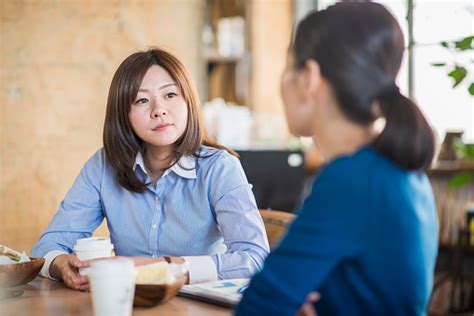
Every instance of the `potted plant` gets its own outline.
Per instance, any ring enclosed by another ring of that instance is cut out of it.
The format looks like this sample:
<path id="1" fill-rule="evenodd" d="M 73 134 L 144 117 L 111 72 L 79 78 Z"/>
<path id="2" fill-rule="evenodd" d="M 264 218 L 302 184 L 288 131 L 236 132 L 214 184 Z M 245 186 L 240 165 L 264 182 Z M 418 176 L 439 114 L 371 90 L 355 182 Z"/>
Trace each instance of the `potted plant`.
<path id="1" fill-rule="evenodd" d="M 460 61 L 460 56 L 468 53 L 472 54 L 474 50 L 474 35 L 470 35 L 458 40 L 449 42 L 445 40 L 439 44 L 452 54 L 452 62 L 439 62 L 431 64 L 436 67 L 441 67 L 447 70 L 447 76 L 453 79 L 453 88 L 467 86 L 467 92 L 472 96 L 474 96 L 474 78 L 471 78 L 468 70 L 474 63 L 474 59 L 470 58 L 468 62 L 469 65 Z M 458 139 L 453 142 L 453 149 L 464 159 L 474 162 L 474 144 L 463 144 L 461 140 Z M 474 181 L 474 171 L 462 171 L 455 175 L 449 182 L 450 187 L 457 188 L 468 184 Z"/>

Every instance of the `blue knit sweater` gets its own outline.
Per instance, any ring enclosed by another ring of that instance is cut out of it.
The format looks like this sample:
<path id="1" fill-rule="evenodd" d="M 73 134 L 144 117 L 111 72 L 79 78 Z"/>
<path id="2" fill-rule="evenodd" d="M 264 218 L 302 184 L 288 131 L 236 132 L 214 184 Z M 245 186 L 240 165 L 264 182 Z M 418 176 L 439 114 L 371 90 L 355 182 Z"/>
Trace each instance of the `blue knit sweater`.
<path id="1" fill-rule="evenodd" d="M 320 301 L 315 304 L 318 315 L 425 315 L 431 291 L 438 242 L 437 214 L 431 187 L 426 175 L 421 172 L 409 172 L 399 167 L 371 148 L 364 147 L 352 155 L 335 159 L 323 169 L 314 182 L 312 191 L 281 244 L 268 256 L 262 270 L 254 276 L 249 287 L 236 311 L 236 315 L 294 315 L 303 303 L 309 291 L 318 291 L 321 295 Z"/>

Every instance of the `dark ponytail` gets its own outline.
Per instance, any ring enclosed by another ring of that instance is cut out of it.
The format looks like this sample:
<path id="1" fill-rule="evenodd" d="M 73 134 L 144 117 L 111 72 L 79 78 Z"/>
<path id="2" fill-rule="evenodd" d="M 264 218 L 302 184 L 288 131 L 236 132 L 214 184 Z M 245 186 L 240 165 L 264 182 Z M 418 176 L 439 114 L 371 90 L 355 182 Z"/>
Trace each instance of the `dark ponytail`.
<path id="1" fill-rule="evenodd" d="M 433 132 L 427 121 L 416 105 L 400 93 L 394 82 L 400 67 L 404 50 L 404 40 L 400 27 L 395 19 L 382 5 L 371 2 L 341 2 L 329 7 L 325 10 L 313 12 L 300 22 L 292 46 L 296 67 L 300 69 L 304 68 L 307 60 L 314 59 L 319 63 L 321 74 L 330 84 L 340 109 L 349 120 L 366 126 L 373 123 L 378 118 L 376 107 L 380 108 L 380 113 L 386 120 L 385 128 L 372 144 L 376 150 L 403 168 L 410 170 L 422 169 L 429 166 L 434 155 L 435 143 Z"/>
<path id="2" fill-rule="evenodd" d="M 415 103 L 401 94 L 398 89 L 387 94 L 383 94 L 378 97 L 378 102 L 382 115 L 385 119 L 385 127 L 381 134 L 373 141 L 373 148 L 397 164 L 408 170 L 424 169 L 430 166 L 435 150 L 435 138 L 431 128 L 421 111 Z"/>

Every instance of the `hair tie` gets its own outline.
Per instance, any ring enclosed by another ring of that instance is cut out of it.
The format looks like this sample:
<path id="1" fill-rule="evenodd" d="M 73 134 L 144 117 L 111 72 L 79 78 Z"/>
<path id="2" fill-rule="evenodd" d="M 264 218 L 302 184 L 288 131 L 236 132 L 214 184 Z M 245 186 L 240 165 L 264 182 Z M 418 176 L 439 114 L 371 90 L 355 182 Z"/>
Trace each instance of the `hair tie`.
<path id="1" fill-rule="evenodd" d="M 401 94 L 400 93 L 399 87 L 396 85 L 397 84 L 393 82 L 387 86 L 381 90 L 381 91 L 377 96 L 378 99 L 382 99 L 387 97 L 391 97 L 397 95 Z"/>

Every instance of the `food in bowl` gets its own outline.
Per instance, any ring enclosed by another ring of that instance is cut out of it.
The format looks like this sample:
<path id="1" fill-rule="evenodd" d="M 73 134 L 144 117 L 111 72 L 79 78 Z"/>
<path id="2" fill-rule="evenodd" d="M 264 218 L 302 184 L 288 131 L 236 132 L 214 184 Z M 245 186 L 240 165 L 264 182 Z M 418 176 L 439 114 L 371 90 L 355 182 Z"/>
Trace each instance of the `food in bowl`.
<path id="1" fill-rule="evenodd" d="M 29 257 L 27 256 L 25 252 L 21 253 L 18 252 L 6 246 L 2 245 L 0 245 L 0 265 L 3 264 L 10 264 L 26 262 L 30 261 Z"/>
<path id="2" fill-rule="evenodd" d="M 162 262 L 136 267 L 137 274 L 135 280 L 136 285 L 135 287 L 134 306 L 150 307 L 160 303 L 164 303 L 176 295 L 186 280 L 187 266 L 183 264 L 178 264 Z"/>
<path id="3" fill-rule="evenodd" d="M 43 258 L 29 258 L 24 252 L 20 253 L 12 249 L 2 245 L 0 245 L 0 287 L 4 288 L 9 287 L 13 287 L 23 285 L 34 279 L 40 271 L 45 261 Z"/>
<path id="4" fill-rule="evenodd" d="M 145 265 L 135 267 L 137 273 L 135 279 L 135 284 L 169 284 L 174 282 L 178 279 L 174 272 L 173 274 L 174 265 L 162 262 L 158 262 L 160 263 L 156 263 Z"/>

